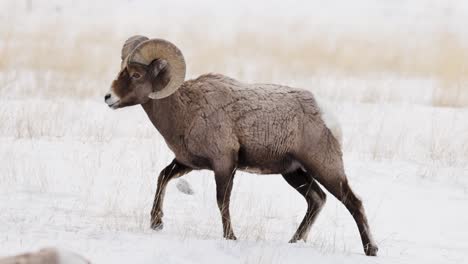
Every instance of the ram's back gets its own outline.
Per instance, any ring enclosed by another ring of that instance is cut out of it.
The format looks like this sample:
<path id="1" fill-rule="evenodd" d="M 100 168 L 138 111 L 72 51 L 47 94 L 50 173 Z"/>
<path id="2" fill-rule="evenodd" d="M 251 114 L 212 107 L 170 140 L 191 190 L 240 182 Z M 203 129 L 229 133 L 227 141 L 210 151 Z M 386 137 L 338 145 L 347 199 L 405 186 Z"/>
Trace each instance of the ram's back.
<path id="1" fill-rule="evenodd" d="M 197 78 L 189 87 L 192 99 L 192 106 L 191 113 L 202 117 L 203 121 L 208 127 L 198 130 L 209 131 L 215 129 L 222 133 L 228 129 L 228 133 L 234 134 L 239 145 L 240 166 L 247 167 L 251 166 L 270 167 L 275 163 L 288 163 L 287 155 L 300 145 L 303 138 L 304 127 L 310 128 L 310 124 L 316 122 L 320 123 L 320 113 L 312 93 L 304 90 L 284 86 L 268 84 L 246 84 L 222 75 L 209 74 Z M 262 166 L 262 162 L 267 163 Z"/>

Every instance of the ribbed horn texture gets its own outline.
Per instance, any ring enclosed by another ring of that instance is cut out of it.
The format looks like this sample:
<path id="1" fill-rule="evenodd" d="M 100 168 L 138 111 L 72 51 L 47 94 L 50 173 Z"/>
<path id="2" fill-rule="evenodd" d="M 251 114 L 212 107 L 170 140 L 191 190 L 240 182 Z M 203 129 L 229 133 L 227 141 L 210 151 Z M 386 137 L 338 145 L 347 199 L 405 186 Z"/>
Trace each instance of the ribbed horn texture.
<path id="1" fill-rule="evenodd" d="M 162 90 L 151 93 L 149 97 L 153 99 L 161 99 L 169 96 L 177 90 L 185 80 L 186 68 L 185 60 L 181 51 L 172 43 L 162 39 L 152 39 L 141 42 L 127 57 L 127 64 L 136 63 L 148 65 L 155 59 L 161 59 L 166 60 L 171 71 L 170 81 Z"/>
<path id="2" fill-rule="evenodd" d="M 121 52 L 121 56 L 122 60 L 123 60 L 128 57 L 128 56 L 138 45 L 144 41 L 149 40 L 147 37 L 139 35 L 135 35 L 126 40 L 124 44 Z"/>

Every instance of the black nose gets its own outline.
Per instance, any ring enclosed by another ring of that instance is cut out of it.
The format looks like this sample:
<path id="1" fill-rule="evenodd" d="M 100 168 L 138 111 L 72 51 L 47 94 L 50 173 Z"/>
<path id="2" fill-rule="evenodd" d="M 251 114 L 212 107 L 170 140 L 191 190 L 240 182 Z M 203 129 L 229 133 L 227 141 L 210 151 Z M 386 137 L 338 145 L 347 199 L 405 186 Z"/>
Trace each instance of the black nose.
<path id="1" fill-rule="evenodd" d="M 111 96 L 111 94 L 106 94 L 105 96 L 105 100 L 109 99 Z"/>

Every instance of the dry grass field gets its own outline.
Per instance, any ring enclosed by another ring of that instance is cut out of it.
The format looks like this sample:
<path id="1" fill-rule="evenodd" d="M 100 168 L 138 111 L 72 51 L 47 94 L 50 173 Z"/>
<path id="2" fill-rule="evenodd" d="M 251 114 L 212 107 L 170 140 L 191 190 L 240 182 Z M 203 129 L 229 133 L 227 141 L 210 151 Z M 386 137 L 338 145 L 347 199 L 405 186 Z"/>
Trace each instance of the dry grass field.
<path id="1" fill-rule="evenodd" d="M 306 86 L 308 80 L 317 76 L 331 76 L 359 78 L 374 78 L 378 76 L 398 76 L 409 79 L 413 78 L 434 80 L 436 85 L 427 88 L 426 93 L 432 94 L 431 104 L 435 106 L 460 107 L 468 107 L 468 42 L 464 42 L 459 36 L 445 32 L 437 32 L 409 41 L 406 34 L 376 35 L 362 35 L 350 33 L 342 33 L 330 36 L 325 32 L 309 32 L 299 26 L 288 29 L 296 33 L 300 37 L 283 38 L 279 34 L 243 31 L 230 33 L 228 39 L 223 36 L 213 37 L 207 41 L 205 35 L 193 28 L 178 34 L 158 30 L 158 36 L 171 38 L 185 49 L 191 75 L 196 76 L 202 73 L 215 71 L 230 74 L 242 80 L 251 81 L 295 83 Z M 44 88 L 39 91 L 24 90 L 25 93 L 41 93 L 46 96 L 78 96 L 83 98 L 96 96 L 100 92 L 94 88 L 98 85 L 107 86 L 115 73 L 120 48 L 126 37 L 117 35 L 109 28 L 91 32 L 78 32 L 70 35 L 64 27 L 54 28 L 44 27 L 47 29 L 31 32 L 19 32 L 12 29 L 2 29 L 2 42 L 0 48 L 0 63 L 2 88 L 7 86 L 19 78 L 18 68 L 31 72 L 30 81 Z M 60 89 L 67 83 L 68 89 Z M 203 43 L 203 45 L 190 45 L 193 43 Z M 54 82 L 47 81 L 54 78 Z M 378 89 L 372 93 L 379 93 Z"/>
<path id="2" fill-rule="evenodd" d="M 319 24 L 312 24 L 304 17 L 288 17 L 287 23 L 276 22 L 270 18 L 256 19 L 246 15 L 234 19 L 235 26 L 221 22 L 218 28 L 212 25 L 213 20 L 218 18 L 194 13 L 175 19 L 180 25 L 174 29 L 173 24 L 174 18 L 163 14 L 149 27 L 143 27 L 142 22 L 149 14 L 139 17 L 127 16 L 128 23 L 115 23 L 115 17 L 103 17 L 102 21 L 95 15 L 83 21 L 77 21 L 65 4 L 51 2 L 33 1 L 45 6 L 44 10 L 51 13 L 49 17 L 40 16 L 41 9 L 35 12 L 26 6 L 27 1 L 6 1 L 3 10 L 12 9 L 11 13 L 5 11 L 0 28 L 0 82 L 2 95 L 7 94 L 5 87 L 10 88 L 26 74 L 29 88 L 22 87 L 19 95 L 41 94 L 47 97 L 62 96 L 92 98 L 103 92 L 95 87 L 106 87 L 114 76 L 118 66 L 120 47 L 127 37 L 136 33 L 170 39 L 183 49 L 189 65 L 189 74 L 194 77 L 207 72 L 218 72 L 228 74 L 245 81 L 266 82 L 279 82 L 306 87 L 310 86 L 310 79 L 327 77 L 389 80 L 394 78 L 431 80 L 435 84 L 423 89 L 424 94 L 430 94 L 430 104 L 435 106 L 458 107 L 468 107 L 468 38 L 464 33 L 446 25 L 452 19 L 450 15 L 442 16 L 440 23 L 428 28 L 413 28 L 387 29 L 385 24 L 381 25 L 382 30 L 373 28 L 366 30 L 357 26 L 348 30 L 339 30 Z M 368 93 L 363 100 L 371 102 L 381 99 L 380 91 L 377 87 Z M 339 95 L 328 94 L 332 98 Z"/>

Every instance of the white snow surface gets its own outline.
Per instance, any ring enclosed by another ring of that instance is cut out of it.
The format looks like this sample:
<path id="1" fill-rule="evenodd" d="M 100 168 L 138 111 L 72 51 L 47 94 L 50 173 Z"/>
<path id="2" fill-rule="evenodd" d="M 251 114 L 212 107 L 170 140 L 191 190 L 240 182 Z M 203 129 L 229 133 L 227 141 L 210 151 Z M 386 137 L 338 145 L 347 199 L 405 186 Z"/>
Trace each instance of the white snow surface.
<path id="1" fill-rule="evenodd" d="M 423 106 L 341 104 L 335 108 L 343 121 L 345 140 L 345 163 L 350 183 L 363 200 L 375 238 L 380 247 L 379 258 L 370 258 L 363 255 L 358 232 L 350 214 L 331 196 L 313 228 L 308 242 L 293 245 L 286 243 L 305 214 L 305 201 L 278 175 L 257 175 L 238 173 L 235 182 L 231 206 L 234 229 L 239 239 L 235 242 L 222 240 L 221 223 L 215 199 L 215 187 L 212 174 L 207 171 L 194 172 L 184 177 L 195 188 L 195 195 L 188 196 L 177 191 L 174 182 L 168 186 L 165 204 L 164 230 L 156 232 L 149 229 L 149 217 L 158 173 L 173 157 L 160 137 L 150 125 L 141 107 L 110 111 L 103 102 L 85 101 L 28 99 L 17 101 L 3 100 L 0 106 L 0 158 L 2 166 L 0 193 L 0 254 L 6 255 L 48 246 L 59 246 L 81 254 L 96 263 L 218 263 L 293 263 L 313 261 L 332 263 L 460 263 L 467 259 L 468 186 L 466 160 L 458 159 L 452 148 L 461 148 L 462 141 L 455 145 L 443 145 L 442 140 L 430 141 L 439 128 L 427 129 L 442 120 L 460 120 L 468 114 L 468 110 L 437 109 Z M 467 123 L 461 123 L 445 131 L 455 144 L 455 130 L 462 131 Z M 428 141 L 442 146 L 427 146 Z"/>
<path id="2" fill-rule="evenodd" d="M 194 193 L 194 192 L 189 182 L 184 179 L 178 179 L 177 182 L 176 186 L 179 191 L 185 194 L 189 195 L 193 195 Z"/>
<path id="3" fill-rule="evenodd" d="M 95 88 L 99 97 L 87 96 L 72 92 L 64 98 L 52 95 L 48 85 L 60 77 L 60 71 L 22 67 L 3 72 L 0 60 L 0 257 L 48 247 L 58 247 L 81 255 L 95 263 L 390 263 L 468 263 L 468 108 L 436 107 L 432 105 L 436 82 L 429 78 L 387 75 L 360 77 L 311 76 L 305 80 L 283 80 L 280 75 L 274 76 L 279 82 L 308 88 L 318 97 L 322 96 L 331 100 L 327 108 L 333 111 L 342 128 L 345 166 L 351 186 L 362 199 L 374 237 L 380 249 L 378 258 L 364 256 L 357 228 L 351 216 L 341 204 L 329 194 L 325 207 L 313 226 L 307 243 L 287 244 L 305 214 L 306 204 L 303 198 L 278 175 L 257 175 L 240 172 L 236 174 L 231 202 L 232 222 L 238 241 L 225 241 L 222 237 L 221 220 L 216 202 L 214 178 L 210 171 L 195 171 L 183 177 L 193 187 L 193 195 L 185 195 L 177 190 L 177 180 L 169 184 L 164 205 L 164 229 L 156 232 L 150 229 L 149 218 L 159 172 L 173 160 L 173 155 L 139 106 L 113 111 L 103 102 L 114 74 L 104 86 L 101 80 L 75 78 L 79 85 Z M 11 27 L 20 32 L 34 32 L 46 24 L 63 23 L 70 35 L 93 28 L 112 27 L 121 38 L 140 32 L 156 32 L 141 28 L 151 20 L 157 30 L 167 18 L 178 18 L 181 24 L 190 24 L 194 16 L 213 19 L 206 33 L 222 37 L 238 29 L 279 31 L 282 36 L 287 35 L 285 23 L 291 18 L 302 18 L 307 25 L 323 25 L 331 31 L 387 32 L 404 31 L 416 39 L 419 33 L 444 29 L 466 37 L 467 1 L 408 1 L 370 1 L 283 1 L 145 1 L 139 0 L 93 1 L 31 0 L 33 12 L 27 12 L 24 1 L 0 0 L 0 24 L 14 21 Z M 0 26 L 0 48 L 8 30 Z M 255 69 L 255 65 L 236 65 L 232 68 L 245 67 Z M 97 55 L 92 49 L 86 56 Z M 119 64 L 108 66 L 118 70 Z M 70 45 L 71 38 L 62 40 Z M 173 31 L 184 30 L 176 26 Z M 40 75 L 44 81 L 34 79 Z"/>
<path id="4" fill-rule="evenodd" d="M 60 249 L 56 249 L 57 254 L 58 258 L 58 264 L 89 264 L 90 262 L 79 255 L 73 252 L 71 252 L 67 250 Z"/>

